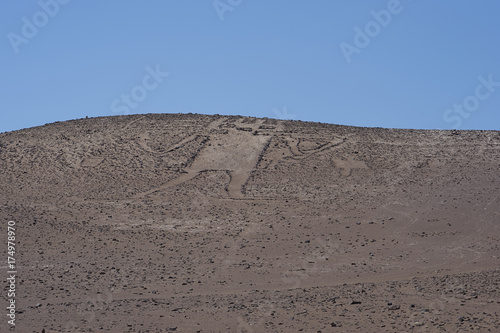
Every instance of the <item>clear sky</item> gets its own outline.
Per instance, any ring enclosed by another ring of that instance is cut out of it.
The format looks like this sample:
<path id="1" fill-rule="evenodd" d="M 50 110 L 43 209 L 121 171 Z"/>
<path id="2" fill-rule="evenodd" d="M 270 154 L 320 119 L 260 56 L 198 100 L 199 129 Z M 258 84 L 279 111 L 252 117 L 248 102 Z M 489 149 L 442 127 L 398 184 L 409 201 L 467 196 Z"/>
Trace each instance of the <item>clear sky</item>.
<path id="1" fill-rule="evenodd" d="M 216 0 L 110 0 L 106 1 L 52 0 L 0 1 L 0 24 L 2 39 L 0 45 L 1 101 L 0 132 L 13 130 L 77 118 L 140 113 L 188 113 L 240 115 L 323 122 L 358 126 L 431 129 L 500 129 L 500 0 L 463 0 L 443 1 L 421 0 Z"/>

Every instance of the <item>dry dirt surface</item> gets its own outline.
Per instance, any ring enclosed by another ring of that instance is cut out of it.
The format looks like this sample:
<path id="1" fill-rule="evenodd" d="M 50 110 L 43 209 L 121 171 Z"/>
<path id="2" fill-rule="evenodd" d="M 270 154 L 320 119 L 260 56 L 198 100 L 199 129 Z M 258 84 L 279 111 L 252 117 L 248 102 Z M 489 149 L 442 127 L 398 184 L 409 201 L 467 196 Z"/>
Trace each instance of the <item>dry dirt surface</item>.
<path id="1" fill-rule="evenodd" d="M 0 134 L 0 220 L 2 224 L 2 290 L 0 332 L 13 329 L 7 322 L 7 222 L 16 222 L 16 332 L 206 332 L 500 332 L 500 131 L 437 131 L 360 128 L 307 122 L 214 115 L 152 114 L 81 119 Z"/>

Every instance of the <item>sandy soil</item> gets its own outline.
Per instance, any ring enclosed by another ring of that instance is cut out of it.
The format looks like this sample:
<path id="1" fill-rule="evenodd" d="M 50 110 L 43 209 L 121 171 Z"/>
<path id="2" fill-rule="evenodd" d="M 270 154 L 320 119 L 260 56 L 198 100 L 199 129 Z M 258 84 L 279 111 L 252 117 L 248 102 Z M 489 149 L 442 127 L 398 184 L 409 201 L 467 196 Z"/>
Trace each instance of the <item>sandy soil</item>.
<path id="1" fill-rule="evenodd" d="M 16 221 L 17 233 L 16 332 L 148 332 L 500 332 L 500 205 L 500 131 L 431 131 L 361 128 L 315 123 L 241 117 L 155 114 L 82 119 L 0 134 L 0 219 L 4 236 L 3 257 L 7 256 L 7 220 Z M 0 322 L 0 332 L 11 330 L 5 311 Z M 1 295 L 1 307 L 7 309 L 7 286 Z M 0 271 L 7 278 L 6 259 Z"/>

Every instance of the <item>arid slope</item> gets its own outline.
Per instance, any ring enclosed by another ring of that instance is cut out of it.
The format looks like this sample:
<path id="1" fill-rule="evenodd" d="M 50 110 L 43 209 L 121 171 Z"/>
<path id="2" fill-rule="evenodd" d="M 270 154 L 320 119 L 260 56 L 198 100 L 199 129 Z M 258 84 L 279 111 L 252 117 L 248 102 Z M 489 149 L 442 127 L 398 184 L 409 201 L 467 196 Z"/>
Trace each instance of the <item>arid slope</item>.
<path id="1" fill-rule="evenodd" d="M 0 134 L 0 218 L 4 227 L 9 220 L 15 220 L 18 232 L 18 332 L 29 332 L 209 332 L 421 332 L 500 331 L 499 259 L 500 229 L 500 133 L 492 131 L 432 131 L 361 128 L 314 123 L 242 117 L 156 114 L 82 119 Z M 0 323 L 0 332 L 8 328 L 5 317 Z M 5 291 L 1 298 L 5 310 L 7 297 Z"/>

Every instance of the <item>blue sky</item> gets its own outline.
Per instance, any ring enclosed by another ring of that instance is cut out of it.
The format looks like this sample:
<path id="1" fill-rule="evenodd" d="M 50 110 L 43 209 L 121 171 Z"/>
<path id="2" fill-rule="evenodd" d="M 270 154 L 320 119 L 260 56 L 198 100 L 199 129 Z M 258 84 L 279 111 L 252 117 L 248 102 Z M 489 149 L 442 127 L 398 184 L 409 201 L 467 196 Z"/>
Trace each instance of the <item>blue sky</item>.
<path id="1" fill-rule="evenodd" d="M 240 115 L 323 122 L 356 126 L 437 129 L 500 129 L 500 2 L 496 0 L 471 1 L 389 0 L 353 1 L 307 0 L 181 0 L 116 0 L 102 1 L 52 0 L 30 1 L 0 1 L 0 31 L 3 36 L 0 45 L 1 103 L 0 132 L 13 130 L 77 118 L 140 113 L 189 113 Z"/>

